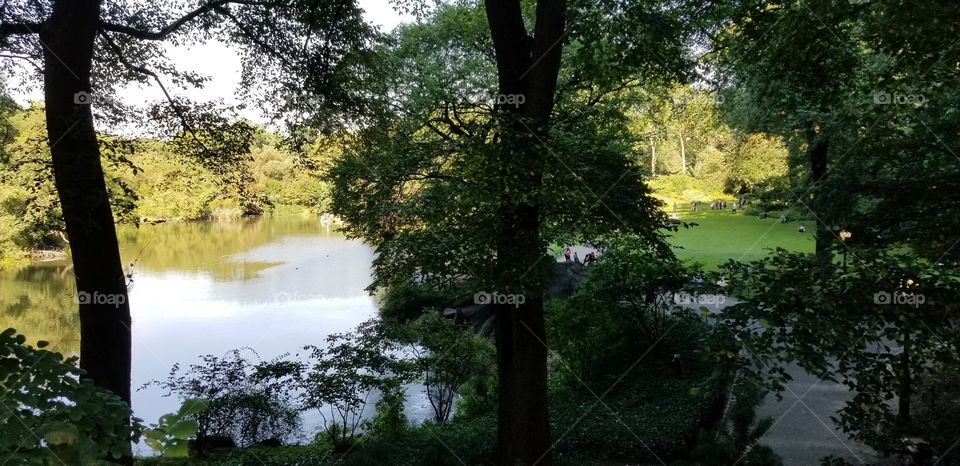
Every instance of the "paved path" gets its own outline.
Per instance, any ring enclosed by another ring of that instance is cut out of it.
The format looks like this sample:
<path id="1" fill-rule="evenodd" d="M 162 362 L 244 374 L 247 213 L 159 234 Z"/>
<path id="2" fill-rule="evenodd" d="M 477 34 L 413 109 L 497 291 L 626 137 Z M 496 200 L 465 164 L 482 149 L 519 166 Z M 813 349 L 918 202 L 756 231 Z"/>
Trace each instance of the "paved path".
<path id="1" fill-rule="evenodd" d="M 772 418 L 775 423 L 759 442 L 772 448 L 782 458 L 785 466 L 814 466 L 820 464 L 820 459 L 829 455 L 842 458 L 855 465 L 887 466 L 896 464 L 895 460 L 882 460 L 867 446 L 849 439 L 835 424 L 831 419 L 852 395 L 847 386 L 810 375 L 802 368 L 794 364 L 788 367 L 788 372 L 793 379 L 782 393 L 782 400 L 778 400 L 772 393 L 767 396 L 758 411 L 758 416 Z M 709 299 L 711 295 L 704 295 L 708 303 L 707 308 L 714 314 L 726 307 L 738 303 L 735 298 Z M 698 309 L 700 305 L 682 304 L 686 308 Z"/>
<path id="2" fill-rule="evenodd" d="M 787 369 L 793 379 L 782 394 L 783 398 L 780 402 L 772 394 L 767 396 L 757 413 L 762 417 L 771 417 L 776 423 L 759 442 L 772 448 L 782 458 L 786 466 L 820 465 L 820 459 L 828 455 L 842 457 L 852 464 L 887 465 L 896 463 L 885 462 L 878 458 L 870 448 L 849 438 L 837 428 L 831 419 L 851 396 L 847 386 L 814 377 L 798 366 L 794 365 Z"/>
<path id="3" fill-rule="evenodd" d="M 852 395 L 845 385 L 825 380 L 820 380 L 797 365 L 793 365 L 787 368 L 793 379 L 782 394 L 782 400 L 778 401 L 773 394 L 768 395 L 758 410 L 759 417 L 771 417 L 775 423 L 759 442 L 770 447 L 783 458 L 784 466 L 815 466 L 820 464 L 820 459 L 829 455 L 845 458 L 849 463 L 876 466 L 888 466 L 898 464 L 894 461 L 881 459 L 866 445 L 849 439 L 835 424 L 831 419 Z M 704 303 L 678 302 L 681 306 L 696 310 L 705 305 L 712 314 L 738 302 L 733 298 L 714 295 L 703 295 Z M 590 249 L 582 246 L 577 246 L 570 249 L 577 252 L 581 260 Z"/>

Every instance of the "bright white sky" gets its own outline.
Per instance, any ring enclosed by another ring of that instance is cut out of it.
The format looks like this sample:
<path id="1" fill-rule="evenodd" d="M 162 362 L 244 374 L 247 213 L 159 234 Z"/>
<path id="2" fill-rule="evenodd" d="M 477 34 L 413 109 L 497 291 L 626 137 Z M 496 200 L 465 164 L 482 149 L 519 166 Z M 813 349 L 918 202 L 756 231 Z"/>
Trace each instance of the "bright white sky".
<path id="1" fill-rule="evenodd" d="M 237 100 L 234 94 L 239 85 L 241 69 L 240 60 L 236 53 L 222 42 L 210 42 L 199 46 L 189 47 L 168 47 L 169 56 L 180 70 L 195 72 L 212 78 L 203 89 L 177 89 L 166 79 L 164 83 L 172 94 L 185 96 L 195 101 L 209 101 L 221 99 L 228 104 L 236 104 Z M 388 32 L 402 22 L 410 22 L 413 18 L 394 10 L 388 0 L 358 0 L 358 4 L 365 12 L 366 20 Z M 150 86 L 132 85 L 122 89 L 117 97 L 128 103 L 149 102 L 164 100 L 164 95 L 153 82 Z M 23 106 L 30 101 L 42 101 L 42 89 L 35 85 L 35 89 L 19 89 L 15 87 L 10 90 L 15 100 Z M 263 123 L 263 119 L 256 109 L 248 109 L 241 115 L 253 121 Z"/>

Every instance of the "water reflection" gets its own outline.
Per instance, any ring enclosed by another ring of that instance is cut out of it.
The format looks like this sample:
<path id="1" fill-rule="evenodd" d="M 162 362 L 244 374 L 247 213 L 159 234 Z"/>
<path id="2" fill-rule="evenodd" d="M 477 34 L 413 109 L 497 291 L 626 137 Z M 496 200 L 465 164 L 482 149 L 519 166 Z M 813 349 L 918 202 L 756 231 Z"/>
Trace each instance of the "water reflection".
<path id="1" fill-rule="evenodd" d="M 281 217 L 244 220 L 236 222 L 176 223 L 120 229 L 121 253 L 125 264 L 135 263 L 130 299 L 133 322 L 133 387 L 164 377 L 174 363 L 188 364 L 198 361 L 197 356 L 207 354 L 222 355 L 233 348 L 250 347 L 266 360 L 309 344 L 320 344 L 329 333 L 346 331 L 377 313 L 375 303 L 365 290 L 371 278 L 372 248 L 325 229 L 315 217 Z M 56 351 L 75 354 L 79 348 L 79 322 L 74 301 L 75 286 L 69 264 L 63 261 L 35 264 L 16 271 L 0 271 L 0 327 L 12 326 L 31 340 L 48 340 Z M 176 401 L 164 397 L 158 388 L 135 392 L 133 406 L 137 416 L 151 421 L 176 408 Z M 421 399 L 411 399 L 413 411 L 429 409 Z"/>

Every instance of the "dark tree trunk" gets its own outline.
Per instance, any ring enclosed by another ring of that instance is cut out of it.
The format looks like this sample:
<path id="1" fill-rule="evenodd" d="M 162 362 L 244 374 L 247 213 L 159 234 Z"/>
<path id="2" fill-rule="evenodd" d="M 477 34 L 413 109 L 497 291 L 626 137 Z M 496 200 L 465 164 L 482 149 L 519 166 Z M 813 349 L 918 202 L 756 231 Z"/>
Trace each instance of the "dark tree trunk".
<path id="1" fill-rule="evenodd" d="M 75 272 L 81 324 L 81 343 L 80 366 L 95 383 L 113 392 L 129 404 L 130 400 L 131 342 L 129 304 L 111 208 L 109 202 L 90 105 L 76 103 L 75 96 L 78 92 L 91 92 L 90 76 L 101 5 L 99 0 L 58 0 L 53 3 L 52 13 L 40 36 L 44 46 L 44 93 L 47 125 L 55 182 L 62 208 Z"/>
<path id="2" fill-rule="evenodd" d="M 832 249 L 834 234 L 831 230 L 830 217 L 824 208 L 825 200 L 820 189 L 826 180 L 828 172 L 829 139 L 826 135 L 820 134 L 811 126 L 807 130 L 808 154 L 811 170 L 811 179 L 814 196 L 811 208 L 817 218 L 815 251 L 818 262 L 826 264 L 832 261 Z"/>
<path id="3" fill-rule="evenodd" d="M 547 397 L 547 354 L 543 303 L 544 283 L 541 271 L 543 254 L 540 242 L 540 208 L 537 202 L 548 151 L 542 144 L 548 137 L 549 120 L 553 107 L 564 33 L 566 4 L 564 0 L 542 0 L 538 1 L 534 37 L 530 37 L 525 29 L 519 0 L 486 0 L 485 7 L 495 48 L 500 93 L 509 96 L 523 96 L 523 105 L 499 107 L 502 126 L 496 160 L 505 194 L 498 209 L 496 240 L 499 293 L 523 294 L 526 300 L 522 305 L 498 304 L 496 308 L 496 341 L 498 360 L 499 388 L 497 463 L 502 465 L 531 464 L 549 465 L 550 436 Z"/>
<path id="4" fill-rule="evenodd" d="M 911 399 L 913 394 L 912 373 L 910 354 L 910 337 L 909 333 L 904 333 L 903 350 L 900 359 L 898 397 L 898 413 L 897 420 L 898 424 L 901 429 L 908 429 L 912 421 L 911 410 Z"/>

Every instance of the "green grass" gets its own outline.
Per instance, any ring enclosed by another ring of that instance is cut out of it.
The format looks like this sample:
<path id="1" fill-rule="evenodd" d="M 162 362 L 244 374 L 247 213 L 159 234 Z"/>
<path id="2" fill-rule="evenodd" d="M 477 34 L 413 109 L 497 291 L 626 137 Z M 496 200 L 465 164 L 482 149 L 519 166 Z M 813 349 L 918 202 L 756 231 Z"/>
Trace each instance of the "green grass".
<path id="1" fill-rule="evenodd" d="M 815 233 L 815 222 L 807 221 L 793 221 L 783 224 L 778 223 L 778 218 L 759 219 L 758 217 L 741 214 L 734 214 L 729 211 L 701 211 L 694 213 L 688 209 L 679 211 L 680 220 L 698 225 L 673 233 L 669 241 L 676 247 L 676 255 L 686 262 L 700 262 L 707 270 L 715 270 L 721 264 L 733 259 L 745 262 L 755 260 L 767 255 L 769 251 L 778 247 L 789 250 L 813 253 L 814 249 Z M 806 233 L 798 233 L 797 228 L 802 222 L 807 228 Z"/>

